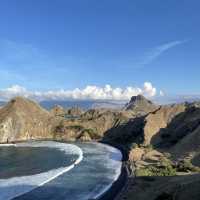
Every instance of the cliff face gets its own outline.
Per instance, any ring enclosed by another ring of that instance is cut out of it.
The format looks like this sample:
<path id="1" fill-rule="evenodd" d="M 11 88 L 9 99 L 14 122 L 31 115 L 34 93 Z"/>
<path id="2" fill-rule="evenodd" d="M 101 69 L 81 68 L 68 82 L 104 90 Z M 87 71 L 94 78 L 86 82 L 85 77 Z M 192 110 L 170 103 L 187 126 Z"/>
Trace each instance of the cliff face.
<path id="1" fill-rule="evenodd" d="M 185 112 L 186 108 L 187 108 L 185 104 L 179 104 L 175 105 L 163 106 L 160 107 L 156 110 L 145 115 L 129 119 L 126 123 L 120 125 L 109 130 L 108 131 L 107 135 L 105 135 L 105 139 L 108 140 L 114 140 L 115 142 L 119 142 L 125 144 L 137 143 L 145 146 L 150 145 L 161 145 L 159 144 L 163 142 L 163 135 L 162 133 L 169 130 L 169 126 L 176 117 Z M 175 124 L 179 124 L 181 122 L 175 122 Z"/>
<path id="2" fill-rule="evenodd" d="M 144 126 L 143 130 L 144 140 L 144 145 L 148 145 L 151 144 L 155 145 L 160 143 L 161 141 L 161 137 L 160 137 L 163 130 L 167 128 L 167 127 L 175 117 L 186 110 L 186 105 L 184 104 L 176 104 L 178 105 L 163 106 L 159 109 L 147 115 L 144 120 Z"/>
<path id="3" fill-rule="evenodd" d="M 190 104 L 184 112 L 177 116 L 163 133 L 162 135 L 164 138 L 163 143 L 172 144 L 173 146 L 171 150 L 171 152 L 174 156 L 175 158 L 179 158 L 188 157 L 192 159 L 200 154 L 200 107 L 195 105 L 196 104 Z"/>
<path id="4" fill-rule="evenodd" d="M 194 157 L 200 150 L 200 109 L 199 105 L 194 104 L 179 104 L 171 106 L 163 106 L 161 109 L 154 113 L 149 114 L 145 119 L 144 132 L 144 144 L 146 145 L 151 144 L 157 146 L 161 148 L 166 148 L 164 147 L 170 148 L 170 153 L 176 158 L 183 158 L 187 156 Z"/>
<path id="5" fill-rule="evenodd" d="M 47 138 L 52 137 L 52 129 L 55 124 L 56 123 L 54 119 L 49 113 L 34 102 L 24 98 L 18 97 L 14 99 L 13 99 L 4 107 L 0 109 L 0 142 L 8 142 L 20 140 L 33 139 Z"/>

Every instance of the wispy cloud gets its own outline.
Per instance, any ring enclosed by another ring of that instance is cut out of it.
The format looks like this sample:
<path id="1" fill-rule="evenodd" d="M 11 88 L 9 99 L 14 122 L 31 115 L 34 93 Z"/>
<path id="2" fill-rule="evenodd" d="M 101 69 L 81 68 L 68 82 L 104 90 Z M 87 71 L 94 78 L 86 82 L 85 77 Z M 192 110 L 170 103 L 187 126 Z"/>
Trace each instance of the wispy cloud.
<path id="1" fill-rule="evenodd" d="M 155 60 L 164 53 L 169 50 L 177 46 L 185 43 L 189 41 L 190 40 L 176 40 L 178 41 L 173 41 L 166 43 L 163 44 L 158 46 L 151 49 L 146 53 L 144 55 L 139 63 L 137 63 L 137 66 L 140 67 L 144 66 L 148 64 L 149 64 Z"/>

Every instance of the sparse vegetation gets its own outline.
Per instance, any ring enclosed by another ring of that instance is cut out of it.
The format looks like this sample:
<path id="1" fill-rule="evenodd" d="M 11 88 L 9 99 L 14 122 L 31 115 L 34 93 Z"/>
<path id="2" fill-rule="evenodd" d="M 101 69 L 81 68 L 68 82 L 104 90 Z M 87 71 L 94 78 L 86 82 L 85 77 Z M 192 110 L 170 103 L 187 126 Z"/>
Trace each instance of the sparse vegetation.
<path id="1" fill-rule="evenodd" d="M 73 125 L 66 127 L 70 129 L 76 129 L 74 130 L 80 131 L 84 129 L 84 127 L 80 125 Z"/>
<path id="2" fill-rule="evenodd" d="M 145 149 L 148 151 L 152 151 L 154 148 L 152 144 L 150 144 L 146 146 L 145 145 Z"/>
<path id="3" fill-rule="evenodd" d="M 139 147 L 140 146 L 136 143 L 132 143 L 130 146 L 130 149 L 134 149 Z"/>
<path id="4" fill-rule="evenodd" d="M 90 135 L 91 139 L 98 139 L 101 137 L 92 129 L 84 129 L 83 132 L 86 132 Z"/>
<path id="5" fill-rule="evenodd" d="M 135 171 L 136 176 L 175 176 L 176 174 L 176 169 L 168 159 L 163 158 L 160 162 L 160 164 L 158 165 L 149 165 L 144 168 L 137 169 L 136 172 Z"/>
<path id="6" fill-rule="evenodd" d="M 137 175 L 135 176 L 175 176 L 176 174 L 176 168 L 175 170 L 172 166 L 158 167 L 153 166 L 149 166 L 145 168 L 137 169 L 135 174 Z"/>

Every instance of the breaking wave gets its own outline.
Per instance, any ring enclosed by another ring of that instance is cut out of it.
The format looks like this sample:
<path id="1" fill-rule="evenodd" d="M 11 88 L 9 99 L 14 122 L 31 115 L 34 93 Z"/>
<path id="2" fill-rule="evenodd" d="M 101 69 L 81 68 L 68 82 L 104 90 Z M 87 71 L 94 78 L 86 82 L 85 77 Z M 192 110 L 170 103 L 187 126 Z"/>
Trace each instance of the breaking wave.
<path id="1" fill-rule="evenodd" d="M 42 147 L 55 148 L 63 152 L 68 155 L 75 155 L 79 157 L 69 166 L 63 167 L 62 167 L 55 169 L 50 170 L 46 172 L 40 173 L 35 175 L 31 175 L 18 177 L 14 177 L 6 179 L 0 179 L 0 200 L 9 200 L 24 194 L 33 190 L 38 187 L 42 186 L 47 183 L 51 181 L 61 175 L 65 173 L 73 168 L 81 162 L 83 158 L 83 154 L 82 150 L 78 146 L 71 144 L 61 143 L 50 141 L 44 141 L 40 142 L 35 142 L 22 143 L 14 144 L 4 144 L 0 145 L 0 147 L 9 146 L 14 146 L 18 148 L 23 147 L 29 147 L 33 148 Z"/>

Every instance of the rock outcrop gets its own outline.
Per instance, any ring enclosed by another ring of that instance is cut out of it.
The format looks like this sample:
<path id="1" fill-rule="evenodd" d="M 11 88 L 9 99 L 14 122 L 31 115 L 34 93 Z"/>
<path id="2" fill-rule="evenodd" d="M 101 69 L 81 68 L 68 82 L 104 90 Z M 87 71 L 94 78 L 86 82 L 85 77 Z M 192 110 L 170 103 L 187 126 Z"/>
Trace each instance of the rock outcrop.
<path id="1" fill-rule="evenodd" d="M 67 114 L 71 116 L 76 116 L 74 117 L 82 115 L 84 112 L 80 107 L 71 107 L 73 108 L 69 108 L 66 113 Z"/>
<path id="2" fill-rule="evenodd" d="M 36 103 L 30 100 L 21 97 L 17 97 L 13 99 L 6 105 L 6 106 L 0 109 L 0 142 L 2 143 L 15 141 L 22 140 L 33 139 L 50 138 L 52 137 L 52 133 L 53 127 L 56 123 L 54 119 L 50 114 L 50 113 L 42 108 Z"/>
<path id="3" fill-rule="evenodd" d="M 58 140 L 59 137 L 63 139 L 69 139 L 69 137 L 74 140 L 79 140 L 85 134 L 84 138 L 89 138 L 86 140 L 101 140 L 104 136 L 105 133 L 106 135 L 106 131 L 116 126 L 120 123 L 127 120 L 127 116 L 120 112 L 116 112 L 107 110 L 96 110 L 92 109 L 86 112 L 77 119 L 73 119 L 63 120 L 60 124 L 56 129 L 55 136 Z"/>

